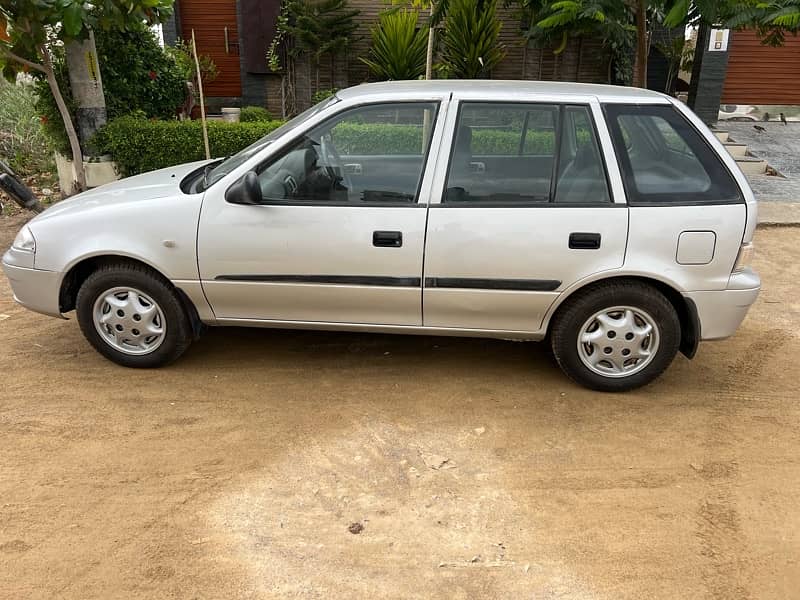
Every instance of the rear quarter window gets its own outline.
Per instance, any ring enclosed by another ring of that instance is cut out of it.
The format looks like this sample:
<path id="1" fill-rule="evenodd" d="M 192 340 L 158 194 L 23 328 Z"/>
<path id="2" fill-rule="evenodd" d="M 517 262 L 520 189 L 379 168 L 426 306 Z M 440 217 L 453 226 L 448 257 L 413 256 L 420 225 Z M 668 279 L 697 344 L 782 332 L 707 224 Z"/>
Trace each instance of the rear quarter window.
<path id="1" fill-rule="evenodd" d="M 607 104 L 604 109 L 624 180 L 627 198 L 630 204 L 726 204 L 742 202 L 743 198 L 736 182 L 715 151 L 675 107 L 668 105 L 641 105 Z"/>

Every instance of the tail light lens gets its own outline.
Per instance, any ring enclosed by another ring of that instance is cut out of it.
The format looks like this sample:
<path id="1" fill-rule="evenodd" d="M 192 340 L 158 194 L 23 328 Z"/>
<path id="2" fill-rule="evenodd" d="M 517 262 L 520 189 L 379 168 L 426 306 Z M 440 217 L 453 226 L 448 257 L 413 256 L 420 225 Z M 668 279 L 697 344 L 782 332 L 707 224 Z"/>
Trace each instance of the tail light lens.
<path id="1" fill-rule="evenodd" d="M 754 245 L 752 242 L 748 242 L 741 245 L 733 271 L 734 273 L 743 271 L 751 264 L 754 254 Z"/>

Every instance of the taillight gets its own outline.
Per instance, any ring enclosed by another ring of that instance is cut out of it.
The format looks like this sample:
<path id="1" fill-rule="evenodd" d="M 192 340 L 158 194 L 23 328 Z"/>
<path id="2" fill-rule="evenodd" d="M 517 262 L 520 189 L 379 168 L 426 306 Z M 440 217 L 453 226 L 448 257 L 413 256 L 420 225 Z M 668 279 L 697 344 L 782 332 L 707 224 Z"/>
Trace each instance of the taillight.
<path id="1" fill-rule="evenodd" d="M 733 271 L 734 273 L 742 271 L 749 267 L 754 255 L 754 244 L 751 242 L 746 242 L 741 245 Z"/>

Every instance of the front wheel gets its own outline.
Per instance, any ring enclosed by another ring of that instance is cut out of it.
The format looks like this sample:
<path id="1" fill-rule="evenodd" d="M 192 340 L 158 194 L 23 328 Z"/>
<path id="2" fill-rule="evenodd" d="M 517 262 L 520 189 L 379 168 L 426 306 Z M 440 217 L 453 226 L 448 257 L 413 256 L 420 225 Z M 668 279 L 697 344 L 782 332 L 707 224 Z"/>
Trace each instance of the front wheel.
<path id="1" fill-rule="evenodd" d="M 552 349 L 559 365 L 568 376 L 579 384 L 600 391 L 616 392 L 632 390 L 652 382 L 670 365 L 679 348 L 681 336 L 680 322 L 674 307 L 658 290 L 644 283 L 624 281 L 596 284 L 573 298 L 568 299 L 556 315 L 551 332 Z"/>
<path id="2" fill-rule="evenodd" d="M 76 305 L 79 324 L 84 335 L 96 350 L 109 359 L 123 366 L 137 368 L 150 368 L 163 366 L 177 359 L 188 347 L 191 341 L 191 327 L 185 311 L 178 295 L 168 282 L 155 273 L 143 266 L 129 264 L 106 265 L 92 273 L 82 285 L 78 293 Z"/>

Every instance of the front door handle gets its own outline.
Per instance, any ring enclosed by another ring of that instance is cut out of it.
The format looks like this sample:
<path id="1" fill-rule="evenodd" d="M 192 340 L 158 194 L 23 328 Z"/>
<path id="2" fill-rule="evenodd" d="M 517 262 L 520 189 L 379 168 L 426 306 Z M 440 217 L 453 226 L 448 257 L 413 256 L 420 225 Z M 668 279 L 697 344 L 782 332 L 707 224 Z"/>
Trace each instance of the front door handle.
<path id="1" fill-rule="evenodd" d="M 402 247 L 403 241 L 402 232 L 396 231 L 373 231 L 373 246 L 378 247 L 385 247 L 398 248 Z"/>
<path id="2" fill-rule="evenodd" d="M 591 233 L 575 232 L 570 234 L 569 239 L 569 249 L 599 249 L 601 246 L 601 234 L 597 233 Z"/>

